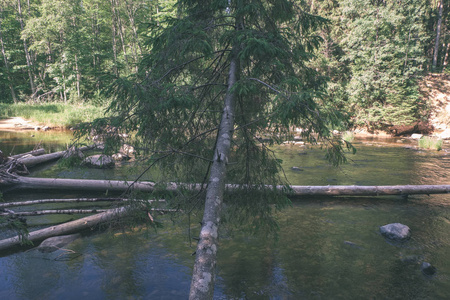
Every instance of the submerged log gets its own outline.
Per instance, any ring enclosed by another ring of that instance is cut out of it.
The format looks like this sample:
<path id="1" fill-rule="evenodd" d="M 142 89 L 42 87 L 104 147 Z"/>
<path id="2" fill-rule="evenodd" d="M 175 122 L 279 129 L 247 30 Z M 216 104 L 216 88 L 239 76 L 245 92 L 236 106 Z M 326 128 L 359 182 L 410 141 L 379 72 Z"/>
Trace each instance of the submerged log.
<path id="1" fill-rule="evenodd" d="M 48 228 L 37 230 L 29 233 L 27 240 L 34 243 L 45 239 L 50 237 L 68 234 L 90 228 L 102 223 L 107 222 L 113 219 L 125 216 L 133 211 L 128 207 L 120 207 L 122 208 L 113 209 L 97 214 L 76 220 L 68 222 L 63 224 L 52 226 Z M 21 236 L 16 236 L 11 238 L 5 239 L 0 241 L 0 251 L 2 251 L 12 247 L 20 245 L 23 241 Z"/>

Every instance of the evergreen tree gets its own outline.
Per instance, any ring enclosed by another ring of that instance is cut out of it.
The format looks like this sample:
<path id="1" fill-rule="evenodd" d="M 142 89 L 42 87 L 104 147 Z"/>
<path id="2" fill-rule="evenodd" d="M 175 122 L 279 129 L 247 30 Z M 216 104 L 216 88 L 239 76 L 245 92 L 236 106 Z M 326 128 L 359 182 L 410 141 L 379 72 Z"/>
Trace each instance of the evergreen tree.
<path id="1" fill-rule="evenodd" d="M 116 80 L 110 90 L 110 96 L 114 98 L 109 110 L 113 117 L 98 120 L 92 125 L 99 131 L 102 127 L 107 136 L 106 151 L 122 139 L 124 131 L 133 133 L 135 148 L 150 155 L 149 166 L 159 166 L 165 181 L 202 182 L 202 191 L 172 200 L 172 205 L 190 210 L 206 200 L 191 290 L 191 298 L 212 298 L 218 229 L 222 215 L 227 217 L 222 220 L 230 223 L 249 222 L 253 228 L 263 226 L 275 227 L 271 210 L 287 204 L 287 199 L 272 187 L 286 182 L 280 175 L 280 163 L 261 140 L 265 133 L 280 142 L 290 137 L 293 126 L 302 128 L 302 135 L 311 142 L 330 137 L 330 127 L 340 123 L 337 112 L 325 110 L 326 104 L 322 99 L 327 82 L 307 65 L 321 39 L 312 32 L 325 23 L 325 19 L 311 15 L 294 1 L 229 1 L 219 0 L 209 1 L 179 0 L 177 4 L 177 15 L 153 21 L 148 42 L 150 53 L 143 58 L 138 73 Z M 241 185 L 241 192 L 227 198 L 227 209 L 221 212 L 225 182 Z M 340 142 L 330 141 L 329 154 L 337 162 L 342 159 Z M 90 127 L 83 132 L 91 132 Z"/>
<path id="2" fill-rule="evenodd" d="M 419 0 L 402 1 L 402 5 L 392 2 L 359 0 L 345 1 L 340 4 L 341 28 L 345 28 L 346 33 L 339 42 L 345 54 L 340 59 L 349 66 L 350 75 L 347 80 L 340 81 L 345 89 L 346 106 L 354 113 L 354 124 L 358 126 L 366 126 L 371 129 L 396 124 L 409 124 L 420 119 L 420 102 L 418 90 L 418 81 L 423 74 L 427 59 L 424 50 L 429 40 L 424 25 L 427 9 L 427 1 Z"/>

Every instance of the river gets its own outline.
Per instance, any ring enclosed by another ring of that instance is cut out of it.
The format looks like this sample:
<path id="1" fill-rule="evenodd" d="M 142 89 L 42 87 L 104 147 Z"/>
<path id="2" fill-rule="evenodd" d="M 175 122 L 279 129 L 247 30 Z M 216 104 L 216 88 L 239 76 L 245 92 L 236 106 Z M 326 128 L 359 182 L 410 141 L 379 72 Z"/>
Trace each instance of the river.
<path id="1" fill-rule="evenodd" d="M 450 295 L 450 195 L 446 195 L 411 196 L 406 200 L 399 197 L 320 197 L 295 199 L 290 207 L 277 214 L 280 229 L 277 238 L 262 234 L 253 236 L 230 230 L 223 232 L 218 256 L 218 275 L 214 299 L 448 299 Z M 0 256 L 0 299 L 187 299 L 193 263 L 195 245 L 189 241 L 186 218 L 164 219 L 164 227 L 157 230 L 146 230 L 139 226 L 130 226 L 119 229 L 88 233 L 68 246 L 68 250 L 45 253 L 33 250 Z M 450 154 L 448 143 L 443 151 L 425 151 L 414 148 L 417 142 L 408 140 L 374 139 L 356 140 L 357 154 L 350 157 L 350 164 L 335 168 L 326 163 L 322 149 L 300 145 L 281 145 L 274 149 L 283 162 L 288 179 L 294 185 L 352 185 L 449 184 Z M 30 150 L 39 142 L 52 151 L 64 149 L 70 141 L 70 133 L 0 133 L 0 151 L 18 153 Z M 92 171 L 80 168 L 71 170 L 52 166 L 35 169 L 32 175 L 44 177 L 108 178 L 124 175 L 118 171 Z M 396 222 L 403 223 L 411 228 L 412 238 L 404 243 L 390 243 L 379 234 L 379 226 Z M 69 191 L 62 193 L 14 191 L 3 195 L 4 201 L 36 199 L 63 196 L 68 198 L 79 196 Z M 38 228 L 46 224 L 66 220 L 75 216 L 29 217 L 29 224 Z M 421 272 L 420 264 L 425 261 L 437 268 L 436 276 L 428 277 Z M 198 234 L 199 225 L 192 225 L 192 235 Z"/>

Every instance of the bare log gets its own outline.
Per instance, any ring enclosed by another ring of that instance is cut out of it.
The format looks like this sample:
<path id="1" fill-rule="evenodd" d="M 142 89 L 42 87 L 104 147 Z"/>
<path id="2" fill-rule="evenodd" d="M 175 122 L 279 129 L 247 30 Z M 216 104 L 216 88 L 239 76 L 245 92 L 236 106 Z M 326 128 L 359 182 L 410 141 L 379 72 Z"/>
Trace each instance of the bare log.
<path id="1" fill-rule="evenodd" d="M 87 191 L 125 191 L 131 188 L 137 190 L 148 192 L 155 190 L 155 182 L 140 182 L 109 180 L 66 179 L 43 178 L 39 178 L 5 175 L 0 172 L 0 187 L 5 186 L 15 186 L 22 189 L 67 189 Z M 443 194 L 450 193 L 450 185 L 403 185 L 381 186 L 355 186 L 357 185 L 345 186 L 332 185 L 326 186 L 301 186 L 295 185 L 290 187 L 287 195 L 298 196 L 372 196 L 395 195 L 436 194 Z M 166 187 L 167 191 L 175 191 L 181 188 L 194 190 L 198 191 L 202 188 L 202 184 L 186 184 L 168 183 Z M 227 184 L 225 187 L 229 192 L 237 189 L 239 185 Z M 283 190 L 284 186 L 278 186 L 277 189 Z"/>
<path id="2" fill-rule="evenodd" d="M 95 214 L 100 213 L 108 211 L 104 209 L 67 209 L 65 210 L 47 210 L 31 211 L 27 212 L 23 211 L 19 212 L 9 211 L 4 213 L 0 213 L 0 216 L 36 216 L 40 215 L 57 214 L 70 214 L 68 215 L 77 214 Z"/>
<path id="3" fill-rule="evenodd" d="M 56 160 L 62 157 L 71 150 L 64 150 L 66 151 L 61 151 L 48 154 L 46 154 L 38 156 L 25 157 L 17 159 L 18 161 L 19 162 L 23 164 L 27 167 L 32 167 L 36 165 Z M 96 146 L 85 146 L 80 148 L 77 150 L 84 151 L 89 150 L 94 148 Z"/>
<path id="4" fill-rule="evenodd" d="M 24 206 L 40 204 L 57 203 L 68 203 L 91 202 L 112 202 L 116 201 L 118 202 L 127 201 L 131 200 L 128 198 L 77 198 L 73 199 L 44 199 L 24 201 L 16 202 L 0 203 L 0 208 L 19 206 Z M 136 200 L 131 201 L 146 202 L 150 203 L 159 202 L 166 202 L 162 199 L 158 200 Z"/>
<path id="5" fill-rule="evenodd" d="M 95 214 L 104 212 L 109 211 L 106 209 L 62 209 L 58 210 L 47 210 L 25 211 L 15 212 L 7 209 L 6 212 L 0 213 L 0 216 L 12 216 L 16 217 L 21 216 L 35 216 L 53 214 L 66 214 L 70 215 L 77 214 Z M 149 211 L 166 212 L 177 212 L 181 210 L 174 209 L 154 208 L 149 209 Z"/>
<path id="6" fill-rule="evenodd" d="M 292 191 L 292 195 L 301 196 L 315 196 L 313 195 L 322 196 L 372 196 L 395 195 L 404 195 L 427 194 L 425 195 L 434 194 L 443 194 L 450 193 L 450 185 L 403 185 L 381 186 L 359 186 L 354 185 L 350 186 L 291 186 Z"/>
<path id="7" fill-rule="evenodd" d="M 45 154 L 45 149 L 43 148 L 39 148 L 41 149 L 34 150 L 27 152 L 15 155 L 8 157 L 8 160 L 14 159 L 18 159 L 29 155 L 33 156 L 37 156 Z"/>
<path id="8" fill-rule="evenodd" d="M 33 242 L 37 242 L 53 236 L 63 235 L 68 234 L 85 229 L 91 228 L 97 225 L 102 223 L 107 222 L 113 219 L 125 216 L 133 211 L 128 207 L 120 207 L 122 208 L 113 209 L 97 214 L 62 224 L 53 226 L 28 233 L 27 240 Z M 16 236 L 11 238 L 5 239 L 0 241 L 0 251 L 2 251 L 12 247 L 17 246 L 21 244 L 22 240 L 20 236 Z"/>

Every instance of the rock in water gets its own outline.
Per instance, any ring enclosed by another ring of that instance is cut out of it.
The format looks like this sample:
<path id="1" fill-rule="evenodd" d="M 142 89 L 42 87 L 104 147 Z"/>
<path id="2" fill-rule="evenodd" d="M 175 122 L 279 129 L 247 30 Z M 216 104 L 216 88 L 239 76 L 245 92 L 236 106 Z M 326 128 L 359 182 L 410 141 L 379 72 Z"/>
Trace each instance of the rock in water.
<path id="1" fill-rule="evenodd" d="M 423 274 L 427 276 L 431 276 L 435 275 L 437 271 L 436 268 L 429 263 L 427 262 L 423 262 L 421 266 L 421 270 Z"/>
<path id="2" fill-rule="evenodd" d="M 53 252 L 65 246 L 73 241 L 77 239 L 82 236 L 79 234 L 70 234 L 72 235 L 67 235 L 52 237 L 45 239 L 37 248 L 40 252 L 47 253 Z"/>
<path id="3" fill-rule="evenodd" d="M 111 156 L 103 155 L 93 155 L 84 159 L 83 164 L 89 167 L 98 168 L 111 168 L 115 166 L 115 162 Z"/>
<path id="4" fill-rule="evenodd" d="M 389 239 L 399 241 L 405 240 L 409 238 L 410 238 L 411 234 L 410 229 L 409 227 L 400 223 L 392 223 L 380 227 L 380 231 L 382 235 Z"/>

